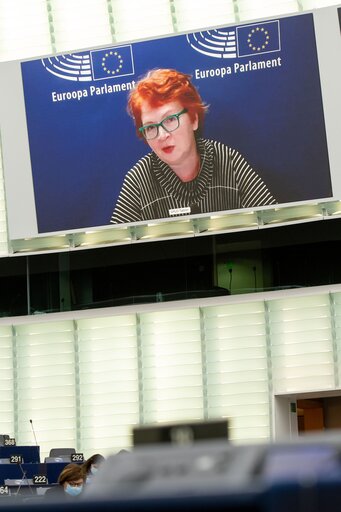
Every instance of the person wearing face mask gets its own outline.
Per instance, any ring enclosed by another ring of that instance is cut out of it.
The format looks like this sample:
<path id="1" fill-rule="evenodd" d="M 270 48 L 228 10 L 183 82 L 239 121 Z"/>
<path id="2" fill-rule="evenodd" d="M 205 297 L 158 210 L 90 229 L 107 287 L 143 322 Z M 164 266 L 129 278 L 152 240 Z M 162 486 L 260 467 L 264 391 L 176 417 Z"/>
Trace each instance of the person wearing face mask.
<path id="1" fill-rule="evenodd" d="M 174 69 L 157 69 L 149 72 L 136 85 L 130 93 L 128 103 L 128 111 L 134 120 L 137 134 L 150 147 L 151 152 L 139 160 L 126 175 L 110 221 L 115 224 L 235 209 L 271 205 L 277 202 L 266 185 L 240 153 L 220 142 L 202 138 L 203 123 L 207 107 L 203 102 L 196 87 L 192 84 L 190 76 Z"/>
<path id="2" fill-rule="evenodd" d="M 82 466 L 75 464 L 71 463 L 64 467 L 60 474 L 58 478 L 58 485 L 51 488 L 46 491 L 45 496 L 48 499 L 59 500 L 70 499 L 80 496 L 83 490 L 84 482 L 84 476 Z"/>
<path id="3" fill-rule="evenodd" d="M 90 483 L 92 479 L 98 471 L 99 467 L 104 460 L 105 460 L 103 456 L 100 454 L 95 454 L 85 461 L 82 467 L 84 478 L 86 484 Z"/>

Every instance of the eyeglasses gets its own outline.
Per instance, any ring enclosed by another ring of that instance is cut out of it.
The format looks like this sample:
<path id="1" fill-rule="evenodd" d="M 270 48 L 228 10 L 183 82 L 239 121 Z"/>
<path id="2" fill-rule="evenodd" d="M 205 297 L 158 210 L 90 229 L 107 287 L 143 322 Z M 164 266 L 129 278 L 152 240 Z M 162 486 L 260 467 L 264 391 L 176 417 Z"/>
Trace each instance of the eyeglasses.
<path id="1" fill-rule="evenodd" d="M 80 487 L 82 486 L 84 482 L 83 483 L 83 479 L 80 479 L 76 481 L 68 481 L 69 485 L 70 485 L 74 487 Z"/>
<path id="2" fill-rule="evenodd" d="M 169 115 L 162 120 L 161 122 L 157 123 L 146 124 L 146 125 L 140 127 L 138 131 L 142 133 L 146 140 L 151 140 L 156 138 L 159 134 L 159 127 L 161 126 L 165 131 L 170 133 L 174 131 L 178 128 L 180 123 L 179 119 L 181 115 L 187 112 L 187 108 L 185 108 L 178 113 Z"/>

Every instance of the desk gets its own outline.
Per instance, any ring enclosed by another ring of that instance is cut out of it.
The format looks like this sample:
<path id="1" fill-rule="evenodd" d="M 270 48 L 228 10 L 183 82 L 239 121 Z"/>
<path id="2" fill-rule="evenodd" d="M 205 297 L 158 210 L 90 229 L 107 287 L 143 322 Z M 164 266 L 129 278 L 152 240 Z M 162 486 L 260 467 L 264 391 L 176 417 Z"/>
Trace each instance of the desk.
<path id="1" fill-rule="evenodd" d="M 37 463 L 24 463 L 20 465 L 16 464 L 0 464 L 0 485 L 4 485 L 4 479 L 23 479 L 23 471 L 25 474 L 25 478 L 32 479 L 34 475 L 41 475 L 39 474 L 45 475 L 46 471 L 45 464 Z"/>
<path id="2" fill-rule="evenodd" d="M 8 488 L 8 495 L 5 497 L 23 498 L 27 497 L 32 498 L 40 498 L 44 497 L 45 491 L 53 486 L 47 485 L 37 485 L 33 484 L 31 478 L 30 480 L 26 480 L 22 482 L 21 481 L 11 480 L 5 481 Z M 0 506 L 1 504 L 1 500 L 4 496 L 3 494 L 0 499 Z"/>
<path id="3" fill-rule="evenodd" d="M 10 458 L 11 455 L 22 455 L 24 463 L 40 463 L 40 446 L 0 446 L 0 458 Z"/>
<path id="4" fill-rule="evenodd" d="M 23 475 L 22 470 L 23 470 L 26 478 L 31 479 L 36 475 L 47 475 L 48 483 L 51 484 L 57 483 L 59 474 L 69 462 L 57 462 L 55 463 L 25 463 L 21 464 L 22 471 L 18 464 L 0 464 L 0 485 L 4 485 L 4 479 L 22 479 Z"/>
<path id="5" fill-rule="evenodd" d="M 65 466 L 69 464 L 69 462 L 55 462 L 51 463 L 48 463 L 44 464 L 45 468 L 45 473 L 41 473 L 46 475 L 48 480 L 49 485 L 50 484 L 57 483 L 59 475 L 64 468 Z"/>

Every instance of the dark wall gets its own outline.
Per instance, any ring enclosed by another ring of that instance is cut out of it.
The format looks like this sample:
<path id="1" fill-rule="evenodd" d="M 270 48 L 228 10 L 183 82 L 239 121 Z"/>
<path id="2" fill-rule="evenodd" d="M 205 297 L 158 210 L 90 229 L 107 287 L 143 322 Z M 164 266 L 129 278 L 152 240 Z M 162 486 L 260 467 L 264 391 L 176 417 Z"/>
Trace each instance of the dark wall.
<path id="1" fill-rule="evenodd" d="M 272 289 L 315 286 L 341 283 L 341 267 L 339 260 L 341 245 L 341 220 L 335 219 L 330 221 L 323 221 L 252 231 L 155 242 L 72 252 L 0 258 L 0 316 L 9 316 L 58 311 L 180 299 L 235 293 L 245 293 Z M 262 279 L 252 279 L 253 290 L 246 286 L 234 289 L 229 275 L 223 283 L 218 279 L 218 265 L 223 261 L 228 265 L 239 258 L 250 261 L 250 273 L 262 267 Z"/>

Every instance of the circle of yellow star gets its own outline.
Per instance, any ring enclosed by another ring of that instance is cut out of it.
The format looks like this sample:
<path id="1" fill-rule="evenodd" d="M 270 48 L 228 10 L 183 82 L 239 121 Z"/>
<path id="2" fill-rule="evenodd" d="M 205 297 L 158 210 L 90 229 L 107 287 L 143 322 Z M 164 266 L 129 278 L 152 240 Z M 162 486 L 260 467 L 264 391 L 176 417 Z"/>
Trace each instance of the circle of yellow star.
<path id="1" fill-rule="evenodd" d="M 114 75 L 122 70 L 123 66 L 123 59 L 121 55 L 116 51 L 111 51 L 107 53 L 106 52 L 104 57 L 102 57 L 102 62 L 101 64 L 104 72 L 108 73 L 106 74 Z M 108 57 L 115 57 L 116 63 L 116 67 L 113 69 L 109 69 L 109 67 L 106 62 Z"/>
<path id="2" fill-rule="evenodd" d="M 248 36 L 247 42 L 250 49 L 254 51 L 260 51 L 266 49 L 266 47 L 269 43 L 270 37 L 268 31 L 263 28 L 265 27 L 256 27 L 256 29 L 252 29 Z M 254 42 L 252 42 L 252 36 L 257 32 L 261 32 L 264 37 L 264 39 L 262 43 L 257 45 L 256 46 Z"/>

